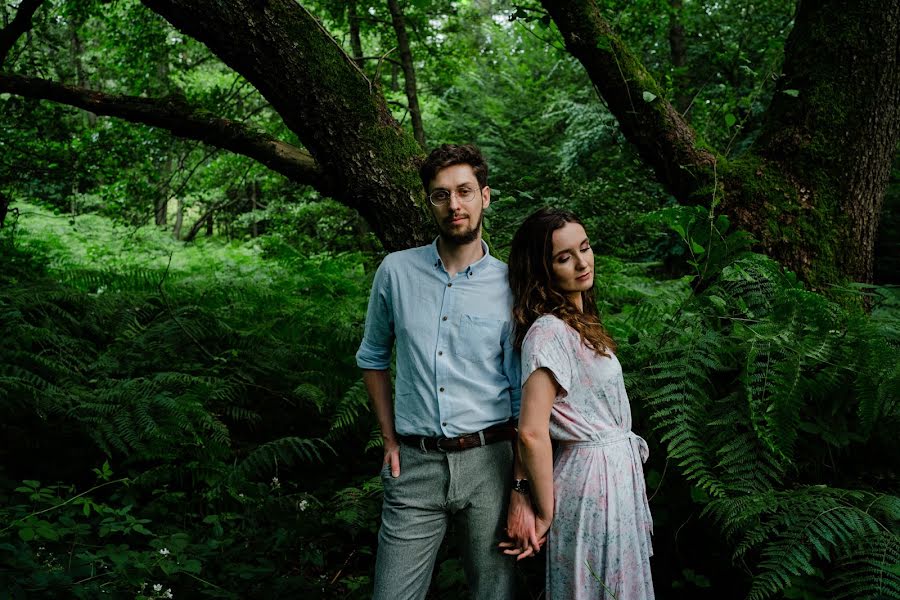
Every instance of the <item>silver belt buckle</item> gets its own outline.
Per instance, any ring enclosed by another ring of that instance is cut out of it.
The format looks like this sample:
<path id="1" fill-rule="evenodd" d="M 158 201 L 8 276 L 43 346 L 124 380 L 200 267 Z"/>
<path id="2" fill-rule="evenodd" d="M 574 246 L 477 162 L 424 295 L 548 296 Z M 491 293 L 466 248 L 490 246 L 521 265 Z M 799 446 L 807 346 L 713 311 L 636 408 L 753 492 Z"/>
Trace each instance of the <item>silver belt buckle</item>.
<path id="1" fill-rule="evenodd" d="M 440 440 L 443 439 L 448 439 L 450 438 L 443 437 L 440 437 L 436 438 L 436 447 L 438 451 L 445 453 L 448 451 L 440 447 Z"/>
<path id="2" fill-rule="evenodd" d="M 423 453 L 427 453 L 427 450 L 425 446 L 425 436 L 420 436 L 420 448 Z"/>

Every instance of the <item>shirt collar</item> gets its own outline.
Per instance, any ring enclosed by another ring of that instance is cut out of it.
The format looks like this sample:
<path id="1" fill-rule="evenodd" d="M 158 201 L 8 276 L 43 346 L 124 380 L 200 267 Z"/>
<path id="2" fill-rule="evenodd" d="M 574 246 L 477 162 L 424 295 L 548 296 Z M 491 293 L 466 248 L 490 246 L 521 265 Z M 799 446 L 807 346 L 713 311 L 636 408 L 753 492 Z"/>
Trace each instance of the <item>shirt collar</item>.
<path id="1" fill-rule="evenodd" d="M 485 261 L 490 255 L 489 248 L 486 242 L 482 238 L 481 243 L 484 255 L 461 272 L 465 273 L 467 277 L 471 277 L 482 268 L 486 265 Z M 438 238 L 437 236 L 430 246 L 431 263 L 435 269 L 439 268 L 443 268 L 443 265 L 437 249 Z"/>

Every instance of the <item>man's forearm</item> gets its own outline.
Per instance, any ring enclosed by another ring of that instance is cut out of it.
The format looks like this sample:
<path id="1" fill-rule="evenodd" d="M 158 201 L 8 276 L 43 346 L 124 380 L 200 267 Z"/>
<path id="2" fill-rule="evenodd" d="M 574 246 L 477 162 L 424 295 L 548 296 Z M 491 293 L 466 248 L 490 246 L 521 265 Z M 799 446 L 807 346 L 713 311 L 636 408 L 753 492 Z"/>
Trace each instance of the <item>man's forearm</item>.
<path id="1" fill-rule="evenodd" d="M 390 370 L 363 370 L 363 380 L 379 424 L 384 442 L 396 443 L 396 433 L 394 427 L 394 417 L 391 388 Z"/>

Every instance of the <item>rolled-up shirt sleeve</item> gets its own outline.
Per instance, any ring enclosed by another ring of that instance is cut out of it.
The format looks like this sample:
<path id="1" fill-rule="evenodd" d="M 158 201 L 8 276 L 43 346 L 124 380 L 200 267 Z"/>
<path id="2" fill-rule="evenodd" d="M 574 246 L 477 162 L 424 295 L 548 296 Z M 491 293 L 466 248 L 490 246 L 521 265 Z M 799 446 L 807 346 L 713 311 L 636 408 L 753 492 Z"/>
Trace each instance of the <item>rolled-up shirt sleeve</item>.
<path id="1" fill-rule="evenodd" d="M 394 325 L 389 270 L 389 256 L 382 263 L 376 271 L 371 291 L 368 305 L 363 339 L 356 354 L 356 361 L 359 368 L 373 370 L 386 370 L 390 369 L 392 349 L 394 340 Z"/>
<path id="2" fill-rule="evenodd" d="M 518 419 L 520 411 L 521 391 L 521 370 L 520 353 L 514 349 L 514 322 L 511 320 L 507 326 L 508 330 L 503 343 L 503 370 L 509 383 L 509 388 L 512 418 Z"/>

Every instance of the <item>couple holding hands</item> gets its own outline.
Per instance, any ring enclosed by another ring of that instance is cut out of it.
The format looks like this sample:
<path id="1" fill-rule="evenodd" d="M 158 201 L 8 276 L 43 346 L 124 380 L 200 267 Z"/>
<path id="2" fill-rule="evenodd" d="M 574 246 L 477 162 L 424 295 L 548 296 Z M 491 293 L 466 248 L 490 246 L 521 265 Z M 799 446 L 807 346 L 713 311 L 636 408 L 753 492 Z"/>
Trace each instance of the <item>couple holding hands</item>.
<path id="1" fill-rule="evenodd" d="M 547 600 L 601 599 L 641 600 L 654 598 L 650 569 L 652 523 L 641 466 L 648 454 L 646 442 L 631 431 L 631 412 L 614 343 L 599 321 L 594 295 L 594 258 L 585 229 L 575 215 L 563 210 L 542 208 L 527 218 L 513 237 L 508 266 L 492 256 L 480 236 L 483 214 L 490 202 L 486 163 L 478 149 L 470 145 L 444 145 L 430 153 L 419 171 L 441 235 L 430 245 L 388 254 L 376 272 L 368 307 L 364 337 L 356 356 L 384 438 L 382 522 L 378 541 L 374 597 L 379 600 L 422 599 L 426 596 L 439 546 L 451 521 L 460 534 L 466 576 L 473 599 L 502 600 L 514 598 L 515 561 L 545 549 Z M 396 387 L 392 394 L 389 365 L 396 345 Z"/>

